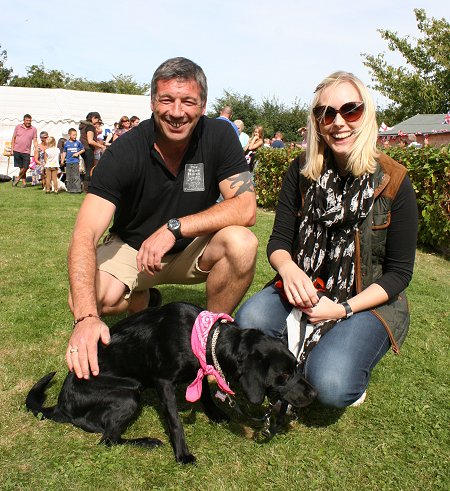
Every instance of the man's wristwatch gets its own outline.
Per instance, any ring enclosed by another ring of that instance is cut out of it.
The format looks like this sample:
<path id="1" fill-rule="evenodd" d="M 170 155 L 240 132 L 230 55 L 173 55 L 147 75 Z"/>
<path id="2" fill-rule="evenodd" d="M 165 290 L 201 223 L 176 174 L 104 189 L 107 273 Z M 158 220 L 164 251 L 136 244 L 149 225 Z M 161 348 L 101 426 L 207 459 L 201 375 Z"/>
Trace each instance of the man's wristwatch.
<path id="1" fill-rule="evenodd" d="M 176 240 L 178 240 L 182 238 L 181 228 L 181 224 L 178 218 L 171 218 L 167 223 L 167 227 L 173 234 Z"/>
<path id="2" fill-rule="evenodd" d="M 346 314 L 344 318 L 346 319 L 352 316 L 353 314 L 353 312 L 350 306 L 347 301 L 345 301 L 340 304 L 344 307 Z"/>

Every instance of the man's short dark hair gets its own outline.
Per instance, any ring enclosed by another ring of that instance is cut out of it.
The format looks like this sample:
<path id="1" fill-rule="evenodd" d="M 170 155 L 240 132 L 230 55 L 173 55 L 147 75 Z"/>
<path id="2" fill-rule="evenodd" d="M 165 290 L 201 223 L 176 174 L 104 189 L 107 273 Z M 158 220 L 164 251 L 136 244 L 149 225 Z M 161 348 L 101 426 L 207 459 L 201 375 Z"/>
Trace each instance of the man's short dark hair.
<path id="1" fill-rule="evenodd" d="M 154 103 L 156 95 L 157 85 L 158 80 L 169 80 L 173 79 L 190 80 L 194 80 L 199 85 L 201 92 L 200 91 L 201 101 L 204 103 L 207 99 L 207 79 L 201 67 L 190 60 L 182 57 L 177 57 L 166 60 L 158 67 L 153 76 L 151 83 L 151 98 Z"/>
<path id="2" fill-rule="evenodd" d="M 32 119 L 32 116 L 29 114 L 25 114 L 23 117 L 23 119 Z"/>
<path id="3" fill-rule="evenodd" d="M 68 130 L 68 134 L 70 134 L 72 132 L 76 132 L 78 131 L 74 128 L 69 128 Z"/>

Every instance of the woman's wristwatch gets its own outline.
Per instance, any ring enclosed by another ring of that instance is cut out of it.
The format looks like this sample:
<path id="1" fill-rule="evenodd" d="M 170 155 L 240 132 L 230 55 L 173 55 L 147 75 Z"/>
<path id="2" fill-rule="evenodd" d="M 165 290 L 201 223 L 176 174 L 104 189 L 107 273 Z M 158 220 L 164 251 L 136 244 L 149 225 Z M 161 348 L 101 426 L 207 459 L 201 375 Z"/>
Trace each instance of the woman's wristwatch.
<path id="1" fill-rule="evenodd" d="M 340 304 L 344 307 L 346 314 L 344 318 L 347 319 L 353 315 L 353 312 L 350 306 L 347 301 L 345 301 Z"/>

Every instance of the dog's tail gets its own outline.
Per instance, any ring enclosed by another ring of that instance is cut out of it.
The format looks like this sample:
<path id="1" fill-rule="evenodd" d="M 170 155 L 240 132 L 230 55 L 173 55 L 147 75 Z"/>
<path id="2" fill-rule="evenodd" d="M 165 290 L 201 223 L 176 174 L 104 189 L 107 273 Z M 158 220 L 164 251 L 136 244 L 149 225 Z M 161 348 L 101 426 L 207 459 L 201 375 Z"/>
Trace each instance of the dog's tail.
<path id="1" fill-rule="evenodd" d="M 49 407 L 42 407 L 46 399 L 46 389 L 57 372 L 50 372 L 50 373 L 41 378 L 30 390 L 26 398 L 26 408 L 36 416 L 42 414 L 43 418 L 49 419 L 62 422 L 59 411 L 57 406 Z"/>

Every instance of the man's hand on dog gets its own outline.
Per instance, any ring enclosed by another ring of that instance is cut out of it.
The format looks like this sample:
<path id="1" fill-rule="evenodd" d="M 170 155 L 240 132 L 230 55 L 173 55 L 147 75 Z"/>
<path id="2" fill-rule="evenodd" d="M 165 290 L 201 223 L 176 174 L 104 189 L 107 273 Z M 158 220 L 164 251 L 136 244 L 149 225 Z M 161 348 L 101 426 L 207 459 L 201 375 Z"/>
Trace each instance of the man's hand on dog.
<path id="1" fill-rule="evenodd" d="M 169 231 L 165 225 L 164 225 L 143 242 L 136 257 L 138 271 L 146 271 L 148 274 L 153 275 L 157 272 L 161 271 L 162 269 L 161 261 L 165 254 L 172 249 L 176 241 L 174 235 Z"/>
<path id="2" fill-rule="evenodd" d="M 91 373 L 96 377 L 99 373 L 99 368 L 97 354 L 97 349 L 99 338 L 104 345 L 110 343 L 110 335 L 108 326 L 99 319 L 94 317 L 89 317 L 76 325 L 71 336 L 66 353 L 66 359 L 69 370 L 74 372 L 78 378 L 89 379 Z"/>

